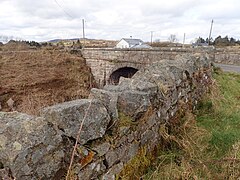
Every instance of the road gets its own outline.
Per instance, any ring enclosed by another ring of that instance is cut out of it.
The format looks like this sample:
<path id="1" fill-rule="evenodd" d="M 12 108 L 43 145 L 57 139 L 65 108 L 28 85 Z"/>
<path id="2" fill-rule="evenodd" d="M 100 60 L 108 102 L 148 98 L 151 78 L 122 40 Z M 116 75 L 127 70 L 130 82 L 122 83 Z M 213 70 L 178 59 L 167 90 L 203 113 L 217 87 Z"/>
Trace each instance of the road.
<path id="1" fill-rule="evenodd" d="M 216 66 L 222 68 L 223 71 L 229 72 L 233 72 L 240 73 L 240 66 L 234 65 L 219 64 L 215 63 Z"/>

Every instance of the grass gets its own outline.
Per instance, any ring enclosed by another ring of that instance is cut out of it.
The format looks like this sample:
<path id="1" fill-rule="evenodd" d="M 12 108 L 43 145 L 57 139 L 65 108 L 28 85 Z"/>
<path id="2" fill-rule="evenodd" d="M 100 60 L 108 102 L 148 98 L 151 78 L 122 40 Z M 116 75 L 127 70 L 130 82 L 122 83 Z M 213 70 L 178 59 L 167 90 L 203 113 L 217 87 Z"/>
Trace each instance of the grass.
<path id="1" fill-rule="evenodd" d="M 240 140 L 240 79 L 240 75 L 236 74 L 228 73 L 221 73 L 219 74 L 214 74 L 214 78 L 216 79 L 217 85 L 216 89 L 216 85 L 209 97 L 202 102 L 199 107 L 199 110 L 197 114 L 197 119 L 199 126 L 203 127 L 209 131 L 213 135 L 210 141 L 211 149 L 216 150 L 216 158 L 220 158 L 225 155 L 236 142 Z"/>
<path id="2" fill-rule="evenodd" d="M 168 131 L 168 127 L 162 127 L 161 131 L 164 142 L 167 142 L 168 146 L 159 150 L 157 158 L 151 166 L 148 166 L 148 172 L 141 176 L 142 179 L 150 180 L 161 179 L 238 179 L 240 176 L 240 98 L 240 74 L 224 73 L 220 71 L 216 71 L 214 74 L 215 81 L 211 91 L 199 105 L 197 110 L 194 114 L 190 112 L 186 112 L 185 116 L 178 121 L 182 122 L 179 126 Z"/>

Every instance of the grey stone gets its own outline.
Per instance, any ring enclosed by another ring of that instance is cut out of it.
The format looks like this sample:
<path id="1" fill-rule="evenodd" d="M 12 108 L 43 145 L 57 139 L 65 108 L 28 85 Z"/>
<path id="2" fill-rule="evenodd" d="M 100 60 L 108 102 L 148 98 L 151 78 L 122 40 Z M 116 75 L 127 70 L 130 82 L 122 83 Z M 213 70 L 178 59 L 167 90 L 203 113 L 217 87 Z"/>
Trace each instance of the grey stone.
<path id="1" fill-rule="evenodd" d="M 80 99 L 82 100 L 77 100 L 55 105 L 50 107 L 45 108 L 42 112 L 42 116 L 46 118 L 47 120 L 51 122 L 60 129 L 61 129 L 66 136 L 76 138 L 81 124 L 84 118 L 86 113 L 87 113 L 85 120 L 83 124 L 82 129 L 80 136 L 80 143 L 83 144 L 90 140 L 96 139 L 104 135 L 108 125 L 110 121 L 110 117 L 107 110 L 99 100 L 95 99 L 92 100 L 88 99 Z"/>
<path id="2" fill-rule="evenodd" d="M 149 128 L 149 129 L 153 126 L 159 121 L 159 117 L 158 117 L 157 113 L 154 112 L 149 118 L 146 123 L 147 128 Z"/>
<path id="3" fill-rule="evenodd" d="M 109 169 L 107 173 L 103 175 L 102 180 L 115 180 L 115 176 L 120 173 L 123 168 L 123 163 L 121 162 L 117 164 L 113 166 L 113 167 Z"/>
<path id="4" fill-rule="evenodd" d="M 160 89 L 162 85 L 163 86 L 170 87 L 175 85 L 174 82 L 173 76 L 165 66 L 164 68 L 164 62 L 159 62 L 153 64 L 155 65 L 148 67 L 150 68 L 140 74 L 140 72 L 139 71 L 139 76 L 135 77 L 137 79 L 143 81 L 152 83 L 157 85 L 158 89 Z"/>
<path id="5" fill-rule="evenodd" d="M 75 167 L 75 170 L 74 170 L 80 180 L 87 180 L 94 179 L 98 179 L 98 176 L 102 174 L 103 174 L 106 169 L 105 165 L 103 164 L 103 160 L 101 159 L 99 159 L 94 162 L 89 164 L 85 167 L 83 169 L 79 170 L 80 169 L 79 167 Z"/>
<path id="6" fill-rule="evenodd" d="M 136 91 L 145 92 L 149 94 L 150 100 L 152 105 L 154 106 L 159 103 L 159 100 L 158 100 L 161 95 L 162 94 L 158 94 L 158 87 L 157 83 L 153 83 L 149 81 L 145 81 L 138 77 L 142 77 L 140 73 L 139 76 L 134 76 L 133 78 L 120 78 L 120 82 L 118 86 L 119 87 L 126 87 L 125 90 L 126 91 Z"/>
<path id="7" fill-rule="evenodd" d="M 127 140 L 127 136 L 125 135 L 126 136 L 122 136 L 115 144 L 116 147 L 122 146 L 126 144 L 128 141 Z"/>
<path id="8" fill-rule="evenodd" d="M 64 166 L 63 162 L 65 157 L 64 151 L 64 143 L 62 137 L 58 134 L 56 129 L 49 123 L 43 118 L 39 117 L 35 117 L 28 115 L 20 113 L 15 112 L 9 113 L 0 112 L 0 128 L 1 126 L 0 135 L 0 162 L 5 168 L 9 168 L 16 179 L 38 179 L 54 177 L 56 172 Z M 49 149 L 48 148 L 50 144 L 53 148 Z"/>
<path id="9" fill-rule="evenodd" d="M 14 102 L 12 98 L 10 98 L 10 100 L 9 98 L 7 102 L 6 102 L 9 108 L 13 111 L 14 111 L 14 106 L 15 100 Z"/>
<path id="10" fill-rule="evenodd" d="M 128 90 L 130 90 L 129 86 L 125 86 L 113 85 L 107 85 L 103 87 L 104 90 L 117 93 L 120 92 Z"/>
<path id="11" fill-rule="evenodd" d="M 106 154 L 110 148 L 111 145 L 109 143 L 105 142 L 104 143 L 96 145 L 93 147 L 91 148 L 95 151 L 96 151 L 98 156 L 102 156 Z"/>
<path id="12" fill-rule="evenodd" d="M 121 76 L 119 83 L 118 87 L 119 86 L 127 87 L 126 88 L 126 90 L 133 90 L 145 92 L 153 94 L 156 94 L 158 90 L 158 89 L 157 85 L 148 81 L 143 81 L 137 78 L 136 79 L 132 78 L 122 78 Z"/>
<path id="13" fill-rule="evenodd" d="M 114 150 L 112 150 L 106 153 L 106 155 L 105 155 L 107 163 L 109 167 L 113 167 L 111 166 L 114 165 L 122 156 L 123 158 L 124 152 L 126 149 L 125 147 L 120 147 L 122 148 L 118 148 Z"/>
<path id="14" fill-rule="evenodd" d="M 141 139 L 141 146 L 143 146 L 150 141 L 154 140 L 155 134 L 156 133 L 151 130 L 148 130 L 142 134 Z"/>
<path id="15" fill-rule="evenodd" d="M 99 99 L 107 109 L 112 119 L 114 120 L 118 118 L 117 101 L 118 97 L 118 93 L 114 92 L 107 91 L 107 90 L 92 88 L 89 97 L 92 98 Z"/>
<path id="16" fill-rule="evenodd" d="M 109 167 L 111 167 L 116 163 L 119 161 L 127 162 L 128 161 L 137 154 L 139 148 L 139 144 L 138 142 L 134 142 L 132 143 L 123 145 L 110 151 L 106 154 L 106 160 Z"/>
<path id="17" fill-rule="evenodd" d="M 127 139 L 129 143 L 133 142 L 134 138 L 135 140 L 134 132 L 130 133 L 129 132 L 129 136 L 128 134 Z"/>
<path id="18" fill-rule="evenodd" d="M 141 117 L 148 109 L 151 105 L 150 97 L 149 93 L 142 92 L 138 91 L 124 91 L 119 94 L 118 102 L 117 106 L 120 113 L 121 112 L 128 116 L 129 116 L 135 119 L 135 120 Z"/>
<path id="19" fill-rule="evenodd" d="M 135 143 L 131 143 L 129 147 L 128 147 L 126 152 L 125 153 L 125 154 L 122 159 L 123 162 L 125 163 L 132 159 L 138 152 L 139 148 L 139 143 L 137 142 L 133 142 Z"/>
<path id="20" fill-rule="evenodd" d="M 128 126 L 121 126 L 123 127 L 119 127 L 119 136 L 121 137 L 125 135 L 127 135 L 130 130 L 130 127 Z"/>
<path id="21" fill-rule="evenodd" d="M 240 55 L 239 51 L 236 51 L 232 50 L 234 51 L 223 49 L 225 50 L 218 48 L 217 51 L 219 52 L 215 53 L 215 57 L 214 61 L 218 63 L 229 64 L 240 65 Z"/>

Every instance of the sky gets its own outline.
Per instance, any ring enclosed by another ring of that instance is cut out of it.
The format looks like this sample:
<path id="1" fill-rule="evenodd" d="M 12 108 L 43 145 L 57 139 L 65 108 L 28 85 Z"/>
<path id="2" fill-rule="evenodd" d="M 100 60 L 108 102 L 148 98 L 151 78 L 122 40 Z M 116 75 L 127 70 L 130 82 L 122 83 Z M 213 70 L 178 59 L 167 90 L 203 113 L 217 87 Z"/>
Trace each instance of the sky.
<path id="1" fill-rule="evenodd" d="M 151 31 L 153 40 L 167 41 L 171 34 L 175 34 L 179 42 L 183 42 L 184 32 L 186 37 L 186 42 L 190 42 L 199 37 L 208 38 L 212 19 L 214 20 L 212 33 L 212 37 L 215 38 L 220 35 L 223 37 L 227 36 L 240 39 L 240 0 L 0 0 L 0 36 L 12 36 L 26 40 L 43 41 L 47 41 L 53 39 L 79 38 L 83 36 L 82 30 L 83 28 L 82 20 L 84 19 L 85 29 L 85 37 L 92 39 L 100 39 L 119 40 L 122 38 L 139 38 L 145 41 L 151 41 Z"/>

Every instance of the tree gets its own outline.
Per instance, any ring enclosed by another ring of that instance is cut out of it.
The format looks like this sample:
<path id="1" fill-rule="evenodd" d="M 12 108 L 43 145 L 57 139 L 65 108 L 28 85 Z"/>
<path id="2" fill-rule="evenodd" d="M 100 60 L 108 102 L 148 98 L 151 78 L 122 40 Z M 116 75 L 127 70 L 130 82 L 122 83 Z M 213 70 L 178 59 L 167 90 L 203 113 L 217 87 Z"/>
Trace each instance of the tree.
<path id="1" fill-rule="evenodd" d="M 236 42 L 239 46 L 240 44 L 240 40 L 237 40 Z"/>
<path id="2" fill-rule="evenodd" d="M 171 34 L 168 39 L 170 41 L 168 42 L 174 43 L 178 42 L 178 39 L 177 39 L 175 34 Z"/>
<path id="3" fill-rule="evenodd" d="M 205 43 L 206 41 L 201 37 L 199 37 L 196 42 L 196 43 L 200 44 L 201 43 Z"/>
<path id="4" fill-rule="evenodd" d="M 207 37 L 205 41 L 207 43 L 209 43 L 209 39 Z"/>
<path id="5" fill-rule="evenodd" d="M 230 44 L 235 45 L 236 41 L 237 43 L 236 38 L 235 40 L 232 36 L 230 39 Z"/>
<path id="6" fill-rule="evenodd" d="M 76 41 L 76 44 L 74 41 L 72 47 L 78 49 L 82 49 L 82 45 L 79 39 Z"/>
<path id="7" fill-rule="evenodd" d="M 214 40 L 213 44 L 217 46 L 229 46 L 230 44 L 230 42 L 228 36 L 226 36 L 223 38 L 220 36 L 219 36 Z"/>

